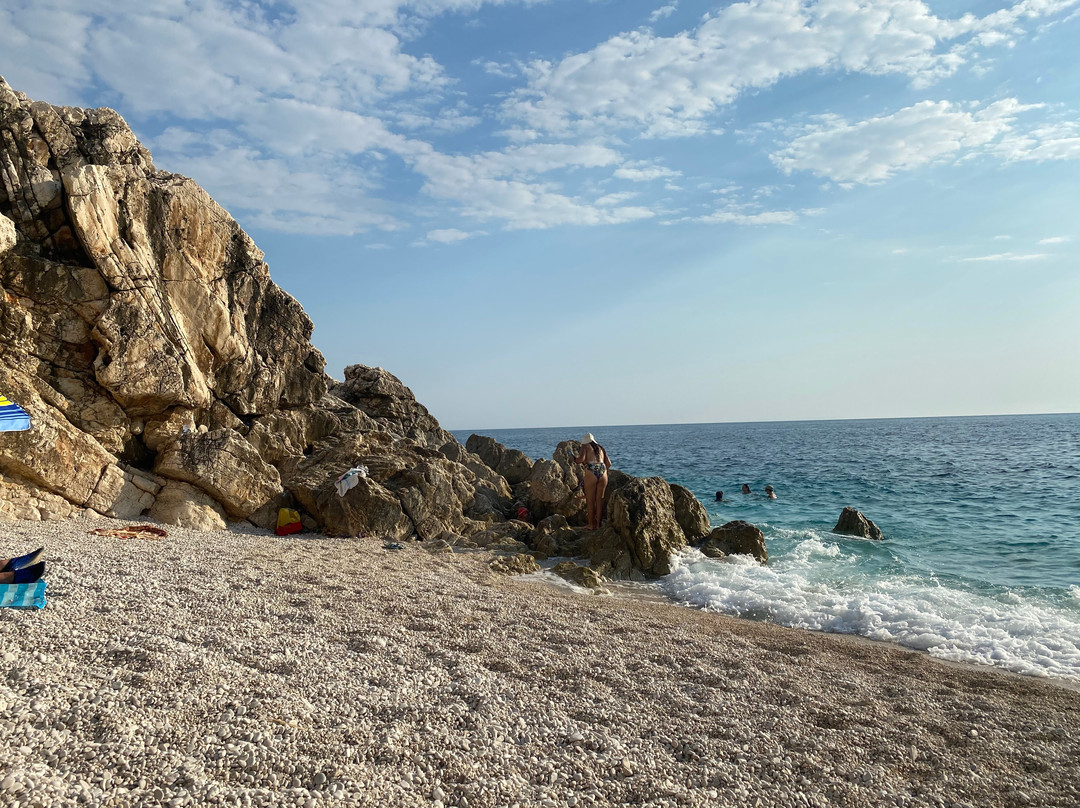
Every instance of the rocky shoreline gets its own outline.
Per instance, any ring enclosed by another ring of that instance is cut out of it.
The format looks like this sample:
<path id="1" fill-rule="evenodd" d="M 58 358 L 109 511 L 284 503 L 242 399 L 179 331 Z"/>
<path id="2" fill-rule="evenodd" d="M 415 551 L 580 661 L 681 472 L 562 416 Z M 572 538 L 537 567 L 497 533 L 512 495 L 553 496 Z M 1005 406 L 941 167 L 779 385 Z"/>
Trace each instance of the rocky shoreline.
<path id="1" fill-rule="evenodd" d="M 1080 693 L 1047 682 L 938 663 L 921 653 L 645 602 L 564 592 L 491 572 L 491 554 L 412 543 L 394 552 L 375 539 L 281 538 L 251 529 L 208 533 L 171 526 L 164 541 L 122 540 L 87 535 L 90 528 L 117 523 L 77 518 L 60 522 L 10 522 L 4 528 L 0 556 L 46 544 L 50 603 L 43 612 L 0 611 L 0 804 L 9 806 L 288 805 L 577 806 L 581 805 L 950 806 L 1076 805 Z"/>

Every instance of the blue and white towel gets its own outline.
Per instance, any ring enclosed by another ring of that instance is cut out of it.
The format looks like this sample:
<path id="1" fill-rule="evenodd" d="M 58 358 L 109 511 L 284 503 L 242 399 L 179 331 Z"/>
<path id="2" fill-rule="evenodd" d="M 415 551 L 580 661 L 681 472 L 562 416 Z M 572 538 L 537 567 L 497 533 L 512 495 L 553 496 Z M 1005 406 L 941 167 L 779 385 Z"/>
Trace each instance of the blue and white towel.
<path id="1" fill-rule="evenodd" d="M 0 607 L 23 608 L 31 608 L 42 609 L 46 604 L 45 590 L 46 582 L 43 578 L 35 582 L 18 584 L 0 584 Z"/>
<path id="2" fill-rule="evenodd" d="M 21 407 L 7 399 L 4 395 L 0 393 L 0 431 L 22 431 L 30 429 L 31 423 L 28 413 Z"/>

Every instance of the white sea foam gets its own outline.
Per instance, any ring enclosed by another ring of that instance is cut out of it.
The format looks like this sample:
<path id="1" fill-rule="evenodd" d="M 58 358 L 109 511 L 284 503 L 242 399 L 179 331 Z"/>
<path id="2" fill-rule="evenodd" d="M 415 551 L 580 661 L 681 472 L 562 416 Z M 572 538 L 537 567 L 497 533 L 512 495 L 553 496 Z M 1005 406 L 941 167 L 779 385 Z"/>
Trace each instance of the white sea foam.
<path id="1" fill-rule="evenodd" d="M 1031 675 L 1080 678 L 1080 608 L 1031 599 L 1015 591 L 987 591 L 983 593 L 952 587 L 928 576 L 878 576 L 857 552 L 846 552 L 837 544 L 812 535 L 763 566 L 742 555 L 717 561 L 690 549 L 673 560 L 673 572 L 662 581 L 665 593 L 677 601 L 728 614 L 769 620 L 783 625 L 858 635 L 923 650 L 943 659 L 984 663 Z M 1080 589 L 1073 587 L 1072 596 L 1080 601 Z"/>

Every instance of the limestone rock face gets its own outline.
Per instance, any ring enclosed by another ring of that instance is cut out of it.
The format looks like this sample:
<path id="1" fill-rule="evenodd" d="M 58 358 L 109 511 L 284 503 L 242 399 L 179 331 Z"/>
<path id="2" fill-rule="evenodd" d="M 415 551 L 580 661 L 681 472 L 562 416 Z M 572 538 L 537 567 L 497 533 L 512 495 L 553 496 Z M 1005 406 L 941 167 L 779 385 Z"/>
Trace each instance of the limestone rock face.
<path id="1" fill-rule="evenodd" d="M 844 507 L 837 523 L 832 532 L 839 534 L 856 536 L 873 540 L 883 540 L 883 534 L 874 522 L 869 519 L 859 511 L 851 507 Z"/>
<path id="2" fill-rule="evenodd" d="M 399 379 L 382 369 L 353 365 L 338 385 L 323 372 L 324 359 L 310 343 L 312 323 L 297 302 L 272 283 L 262 253 L 232 219 L 193 180 L 156 170 L 149 154 L 113 110 L 84 110 L 31 101 L 0 80 L 0 342 L 4 347 L 0 390 L 30 410 L 35 428 L 0 442 L 0 470 L 14 486 L 61 497 L 73 513 L 85 507 L 106 515 L 133 518 L 146 513 L 169 523 L 221 527 L 226 517 L 273 524 L 277 507 L 300 504 L 304 518 L 335 533 L 430 537 L 446 530 L 469 533 L 504 518 L 512 493 L 506 479 L 463 450 Z M 341 498 L 332 481 L 358 462 L 370 465 L 373 479 Z M 461 461 L 430 451 L 441 446 L 457 447 Z"/>
<path id="3" fill-rule="evenodd" d="M 16 245 L 16 230 L 13 222 L 5 216 L 0 215 L 0 257 L 9 251 Z"/>
<path id="4" fill-rule="evenodd" d="M 700 546 L 701 551 L 707 556 L 718 558 L 734 554 L 743 554 L 752 556 L 763 564 L 769 560 L 764 535 L 755 525 L 739 520 L 730 522 L 711 531 Z"/>
<path id="5" fill-rule="evenodd" d="M 541 519 L 557 514 L 576 522 L 585 510 L 584 495 L 576 488 L 576 480 L 567 473 L 565 469 L 553 461 L 541 459 L 533 466 L 528 479 L 521 484 L 525 505 L 534 519 Z M 519 491 L 515 487 L 515 495 Z"/>
<path id="6" fill-rule="evenodd" d="M 191 180 L 159 171 L 121 117 L 111 110 L 81 110 L 31 101 L 0 80 L 0 343 L 5 346 L 0 372 L 0 389 L 31 411 L 34 429 L 0 445 L 0 468 L 17 478 L 105 515 L 134 517 L 152 507 L 161 486 L 149 472 L 159 465 L 156 454 L 176 439 L 179 426 L 236 427 L 223 416 L 253 419 L 290 408 L 311 407 L 329 387 L 321 356 L 310 344 L 312 325 L 298 303 L 272 283 L 261 253 L 228 214 Z M 241 517 L 246 500 L 233 496 L 227 507 Z"/>

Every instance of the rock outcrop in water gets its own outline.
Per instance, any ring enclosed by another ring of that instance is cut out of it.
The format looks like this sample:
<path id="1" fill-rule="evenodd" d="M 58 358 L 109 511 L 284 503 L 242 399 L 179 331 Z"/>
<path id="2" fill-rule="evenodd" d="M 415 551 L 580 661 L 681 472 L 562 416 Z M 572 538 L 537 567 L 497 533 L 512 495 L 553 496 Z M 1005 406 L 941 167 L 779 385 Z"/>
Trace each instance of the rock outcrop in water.
<path id="1" fill-rule="evenodd" d="M 709 532 L 704 507 L 687 491 L 657 478 L 642 480 L 613 471 L 606 498 L 607 526 L 586 536 L 571 526 L 585 522 L 580 468 L 569 461 L 577 442 L 560 443 L 551 460 L 536 461 L 479 435 L 462 447 L 395 376 L 382 369 L 353 364 L 338 383 L 325 374 L 323 357 L 310 343 L 313 326 L 298 302 L 272 283 L 263 254 L 232 218 L 189 178 L 156 170 L 150 155 L 115 111 L 56 107 L 29 99 L 0 81 L 0 390 L 32 413 L 33 430 L 0 435 L 0 513 L 16 518 L 57 519 L 87 510 L 122 519 L 148 515 L 163 522 L 210 530 L 240 519 L 271 528 L 280 507 L 298 507 L 305 523 L 335 535 L 422 539 L 436 545 L 467 544 L 513 555 L 569 554 L 587 558 L 598 574 L 624 578 L 664 574 L 671 553 Z M 368 474 L 342 496 L 334 488 L 338 475 L 361 464 Z M 506 519 L 519 499 L 542 527 Z M 529 565 L 517 561 L 502 564 L 507 570 Z"/>
<path id="2" fill-rule="evenodd" d="M 874 540 L 883 540 L 883 534 L 876 524 L 859 511 L 852 507 L 844 507 L 836 525 L 832 530 L 833 533 L 848 535 Z"/>
<path id="3" fill-rule="evenodd" d="M 729 555 L 750 555 L 763 564 L 769 560 L 764 535 L 760 529 L 744 521 L 738 520 L 729 522 L 722 526 L 714 529 L 704 538 L 699 547 L 703 554 L 713 558 L 722 558 Z"/>

